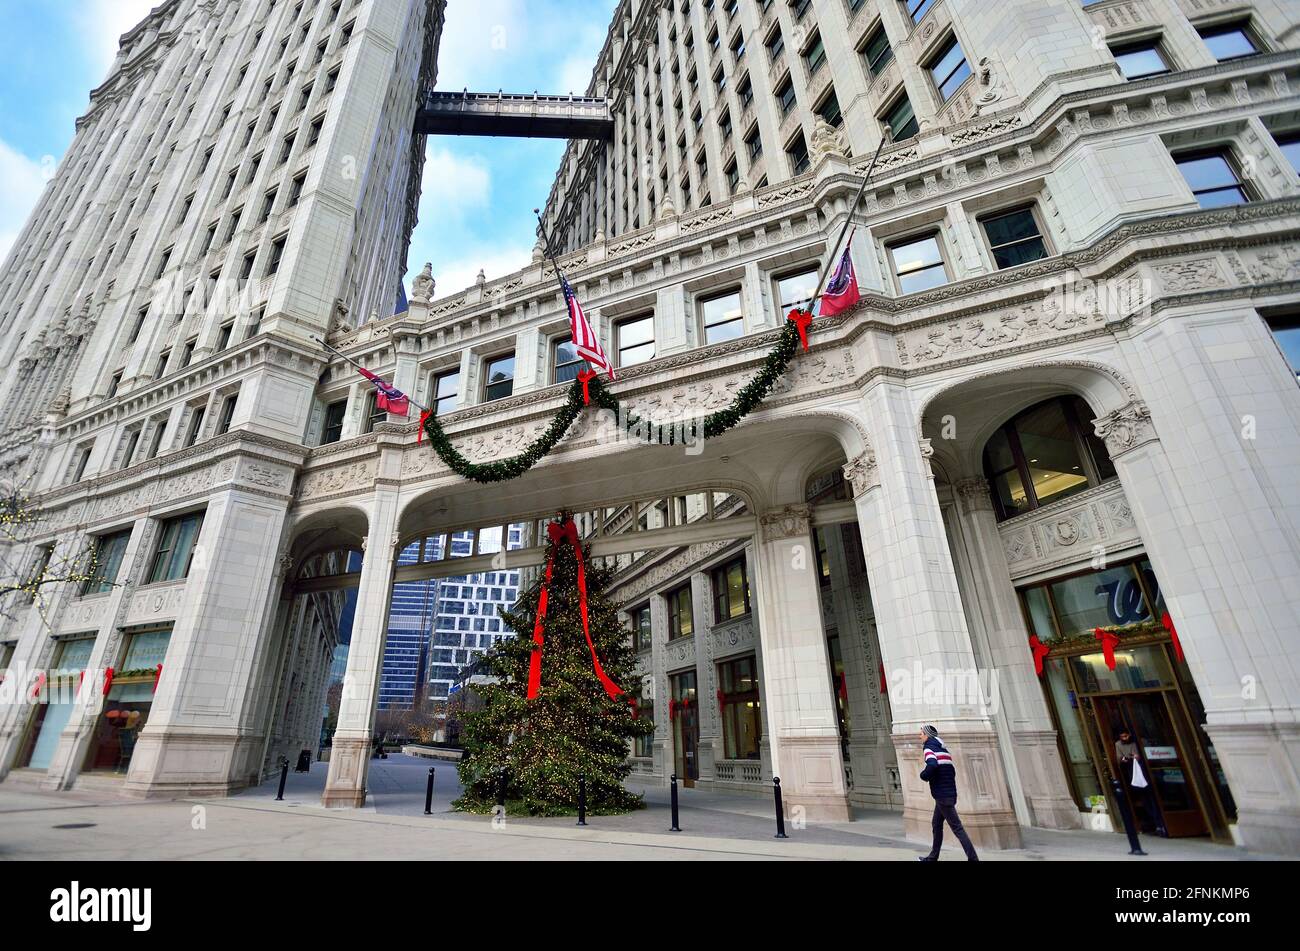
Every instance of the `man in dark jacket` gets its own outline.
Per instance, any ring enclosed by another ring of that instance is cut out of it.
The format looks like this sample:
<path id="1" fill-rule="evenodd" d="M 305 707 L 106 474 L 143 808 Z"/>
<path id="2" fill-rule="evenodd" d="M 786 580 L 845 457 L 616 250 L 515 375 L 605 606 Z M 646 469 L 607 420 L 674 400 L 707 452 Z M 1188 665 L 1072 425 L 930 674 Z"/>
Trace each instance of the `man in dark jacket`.
<path id="1" fill-rule="evenodd" d="M 970 861 L 978 861 L 978 856 L 963 826 L 956 809 L 957 791 L 952 756 L 942 742 L 934 726 L 926 725 L 922 730 L 924 768 L 919 777 L 929 783 L 935 806 L 932 823 L 933 835 L 932 851 L 927 855 L 919 857 L 922 862 L 938 861 L 943 838 L 943 825 L 946 821 L 958 839 Z"/>

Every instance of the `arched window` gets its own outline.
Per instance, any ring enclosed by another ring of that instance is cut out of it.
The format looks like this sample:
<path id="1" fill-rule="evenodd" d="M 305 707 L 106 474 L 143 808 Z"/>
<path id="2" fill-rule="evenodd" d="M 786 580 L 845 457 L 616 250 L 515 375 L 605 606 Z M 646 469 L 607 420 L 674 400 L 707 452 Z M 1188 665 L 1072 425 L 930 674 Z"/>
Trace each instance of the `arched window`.
<path id="1" fill-rule="evenodd" d="M 1076 396 L 1063 396 L 1042 402 L 1022 412 L 1004 424 L 987 443 L 984 450 L 984 466 L 999 519 L 1007 519 L 1097 485 L 1115 476 L 1115 469 L 1101 440 L 1095 435 L 1090 422 L 1094 415 L 1085 401 Z"/>

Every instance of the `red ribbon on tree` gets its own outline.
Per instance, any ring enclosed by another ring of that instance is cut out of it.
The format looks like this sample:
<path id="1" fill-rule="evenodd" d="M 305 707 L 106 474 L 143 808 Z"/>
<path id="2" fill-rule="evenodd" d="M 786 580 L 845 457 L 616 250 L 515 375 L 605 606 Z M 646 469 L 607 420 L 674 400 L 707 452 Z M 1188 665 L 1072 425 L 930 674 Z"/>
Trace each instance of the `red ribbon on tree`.
<path id="1" fill-rule="evenodd" d="M 1115 633 L 1099 627 L 1094 630 L 1094 637 L 1102 642 L 1103 654 L 1106 665 L 1112 671 L 1116 670 L 1115 648 L 1119 643 L 1119 637 Z"/>
<path id="2" fill-rule="evenodd" d="M 155 693 L 160 679 L 163 668 L 163 664 L 159 663 L 156 668 L 156 672 L 151 691 L 151 693 Z"/>
<path id="3" fill-rule="evenodd" d="M 1044 660 L 1046 656 L 1050 651 L 1049 647 L 1041 642 L 1037 635 L 1031 633 L 1029 637 L 1029 643 L 1033 656 L 1035 669 L 1037 676 L 1042 677 L 1044 668 Z"/>
<path id="4" fill-rule="evenodd" d="M 111 667 L 107 667 L 105 673 L 103 693 L 106 699 L 111 689 L 114 677 L 114 669 Z"/>
<path id="5" fill-rule="evenodd" d="M 32 698 L 37 698 L 39 695 L 41 690 L 45 685 L 47 681 L 47 677 L 46 672 L 42 671 L 38 673 L 35 686 L 32 692 Z"/>
<path id="6" fill-rule="evenodd" d="M 590 405 L 590 400 L 589 383 L 597 377 L 597 372 L 591 369 L 587 369 L 577 373 L 577 379 L 582 383 L 583 391 L 584 405 Z"/>
<path id="7" fill-rule="evenodd" d="M 1162 615 L 1161 623 L 1170 634 L 1172 645 L 1175 651 L 1176 657 L 1179 662 L 1184 662 L 1184 655 L 1176 629 L 1171 616 L 1167 610 Z"/>
<path id="8" fill-rule="evenodd" d="M 808 340 L 807 333 L 813 319 L 812 312 L 796 308 L 791 310 L 788 315 L 788 319 L 794 322 L 798 330 L 803 349 L 808 350 Z"/>
<path id="9" fill-rule="evenodd" d="M 423 436 L 425 432 L 425 424 L 432 415 L 432 410 L 425 409 L 420 412 L 417 435 L 417 443 L 422 443 Z"/>
<path id="10" fill-rule="evenodd" d="M 588 599 L 583 552 L 576 525 L 570 517 L 566 516 L 563 522 L 548 523 L 547 530 L 551 545 L 538 605 L 533 638 L 534 645 L 530 661 L 527 698 L 531 700 L 539 695 L 541 683 L 541 664 L 544 639 L 544 624 L 549 598 L 549 587 L 552 580 L 555 553 L 565 541 L 572 545 L 577 559 L 578 572 L 577 579 L 580 599 L 579 606 L 583 629 L 590 652 L 595 673 L 609 697 L 614 700 L 624 692 L 608 676 L 601 665 L 589 630 Z"/>

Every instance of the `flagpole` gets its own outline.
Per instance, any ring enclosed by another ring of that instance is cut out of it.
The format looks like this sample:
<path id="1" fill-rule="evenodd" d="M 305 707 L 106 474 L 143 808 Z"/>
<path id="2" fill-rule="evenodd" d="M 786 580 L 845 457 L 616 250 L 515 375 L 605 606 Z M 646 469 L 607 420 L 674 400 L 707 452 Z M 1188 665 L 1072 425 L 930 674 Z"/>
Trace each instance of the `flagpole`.
<path id="1" fill-rule="evenodd" d="M 541 217 L 539 208 L 534 208 L 533 210 L 538 222 L 547 254 L 555 270 L 556 276 L 561 283 L 562 289 L 567 283 L 560 268 L 551 240 L 549 233 Z M 593 372 L 590 360 L 583 359 L 588 372 Z M 566 308 L 568 303 L 566 299 Z"/>
<path id="2" fill-rule="evenodd" d="M 864 193 L 886 139 L 892 138 L 892 128 L 885 124 L 881 139 L 864 175 L 860 186 L 834 244 L 831 248 L 827 263 L 820 276 L 816 292 L 809 301 L 809 314 L 821 296 L 842 242 Z"/>
<path id="3" fill-rule="evenodd" d="M 311 336 L 310 339 L 319 344 L 325 349 L 331 352 L 359 370 L 367 369 L 359 363 L 340 351 L 330 345 L 322 338 Z M 427 412 L 429 411 L 428 407 L 424 406 L 418 402 L 408 394 L 402 394 L 405 395 L 409 403 L 422 411 Z"/>

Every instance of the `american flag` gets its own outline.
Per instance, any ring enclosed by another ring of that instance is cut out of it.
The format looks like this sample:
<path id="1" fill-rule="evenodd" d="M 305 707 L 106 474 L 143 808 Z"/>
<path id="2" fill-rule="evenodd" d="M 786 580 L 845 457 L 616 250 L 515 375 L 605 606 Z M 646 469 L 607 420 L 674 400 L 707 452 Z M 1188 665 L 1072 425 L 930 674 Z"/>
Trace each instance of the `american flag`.
<path id="1" fill-rule="evenodd" d="M 847 245 L 823 295 L 820 312 L 820 316 L 829 317 L 846 310 L 860 299 L 856 277 L 849 248 Z"/>
<path id="2" fill-rule="evenodd" d="M 613 368 L 605 354 L 595 333 L 584 313 L 575 293 L 565 278 L 561 275 L 560 279 L 570 318 L 572 339 L 576 351 L 593 369 L 607 374 L 612 381 L 615 377 Z"/>

